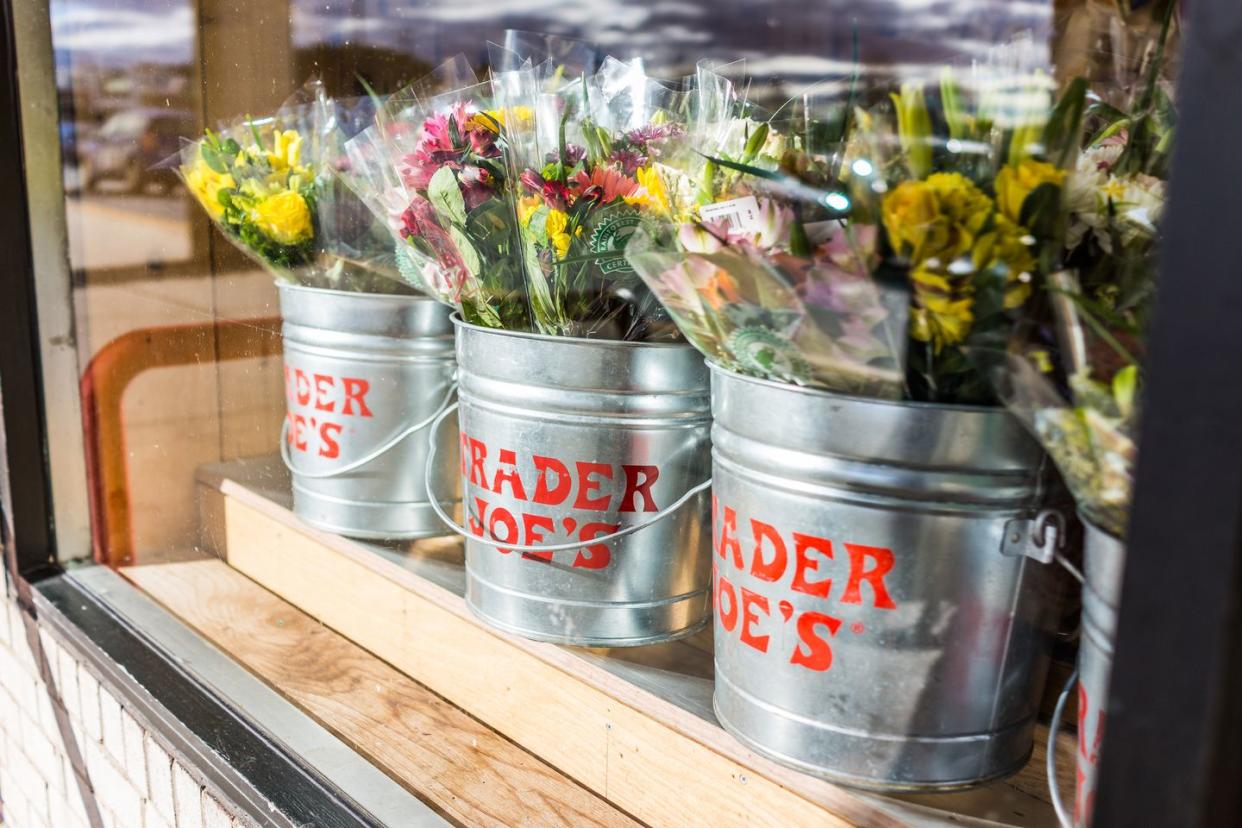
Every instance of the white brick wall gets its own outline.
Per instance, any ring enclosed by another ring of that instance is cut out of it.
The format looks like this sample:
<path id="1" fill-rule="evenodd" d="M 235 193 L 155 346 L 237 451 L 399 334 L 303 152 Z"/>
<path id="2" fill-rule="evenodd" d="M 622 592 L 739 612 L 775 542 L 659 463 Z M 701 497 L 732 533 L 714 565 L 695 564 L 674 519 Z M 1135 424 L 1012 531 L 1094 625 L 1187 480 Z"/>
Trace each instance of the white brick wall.
<path id="1" fill-rule="evenodd" d="M 106 828 L 240 828 L 254 824 L 214 790 L 205 787 L 199 775 L 176 758 L 135 712 L 128 710 L 107 684 L 101 682 L 71 649 L 44 628 L 38 631 L 54 690 L 43 680 L 28 642 L 26 621 L 12 601 L 0 594 L 0 822 L 6 828 L 88 828 L 90 823 L 81 792 L 84 786 Z M 66 712 L 84 767 L 75 770 L 57 722 L 58 711 Z"/>

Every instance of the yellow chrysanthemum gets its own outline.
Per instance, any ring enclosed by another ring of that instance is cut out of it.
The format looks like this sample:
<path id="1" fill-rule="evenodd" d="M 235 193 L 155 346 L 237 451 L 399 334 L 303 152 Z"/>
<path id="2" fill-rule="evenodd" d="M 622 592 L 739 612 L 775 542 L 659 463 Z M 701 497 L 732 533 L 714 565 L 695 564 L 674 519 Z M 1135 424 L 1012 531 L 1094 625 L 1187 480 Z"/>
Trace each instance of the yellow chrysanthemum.
<path id="1" fill-rule="evenodd" d="M 936 173 L 928 176 L 926 183 L 935 194 L 941 211 L 954 223 L 961 226 L 972 237 L 978 233 L 986 223 L 994 207 L 992 200 L 970 180 L 958 173 Z"/>
<path id="2" fill-rule="evenodd" d="M 663 178 L 653 166 L 647 166 L 636 169 L 635 177 L 640 187 L 634 194 L 624 197 L 624 201 L 631 206 L 640 206 L 652 211 L 659 212 L 667 215 L 671 213 L 670 202 Z"/>
<path id="3" fill-rule="evenodd" d="M 249 218 L 253 221 L 260 231 L 276 242 L 287 245 L 295 245 L 312 238 L 313 228 L 309 208 L 305 200 L 299 193 L 286 190 L 267 197 L 258 202 L 249 212 Z"/>
<path id="4" fill-rule="evenodd" d="M 1004 302 L 1005 309 L 1014 309 L 1024 304 L 1031 294 L 1031 283 L 1037 263 L 1032 246 L 1035 241 L 1026 230 L 1003 215 L 997 213 L 992 229 L 980 236 L 973 252 L 974 264 L 979 270 L 997 268 L 1002 270 L 1007 280 Z"/>
<path id="5" fill-rule="evenodd" d="M 234 188 L 237 184 L 229 173 L 217 173 L 200 158 L 185 175 L 187 186 L 208 212 L 213 219 L 218 219 L 223 215 L 224 207 L 220 202 L 219 194 L 222 189 Z"/>
<path id="6" fill-rule="evenodd" d="M 915 307 L 911 312 L 910 327 L 911 335 L 917 340 L 931 343 L 938 354 L 944 346 L 960 343 L 969 333 L 973 324 L 973 289 L 969 277 L 956 277 L 924 268 L 916 268 L 911 274 Z"/>
<path id="7" fill-rule="evenodd" d="M 495 133 L 510 123 L 517 125 L 523 125 L 533 120 L 534 114 L 530 107 L 522 106 L 517 106 L 503 109 L 486 110 L 471 116 L 467 123 L 467 129 L 483 129 Z"/>
<path id="8" fill-rule="evenodd" d="M 881 208 L 881 217 L 894 249 L 917 265 L 934 260 L 944 267 L 972 251 L 977 237 L 994 211 L 993 201 L 970 180 L 957 173 L 935 173 L 924 181 L 904 181 L 886 195 Z"/>
<path id="9" fill-rule="evenodd" d="M 1051 184 L 1061 187 L 1064 183 L 1068 173 L 1048 163 L 1027 158 L 1016 165 L 1005 166 L 997 175 L 995 183 L 998 205 L 1002 213 L 1012 221 L 1019 222 L 1023 205 L 1030 193 L 1042 184 Z"/>
<path id="10" fill-rule="evenodd" d="M 561 235 L 565 233 L 569 220 L 568 216 L 564 211 L 553 209 L 548 213 L 545 225 L 547 235 L 550 238 L 556 235 Z"/>
<path id="11" fill-rule="evenodd" d="M 567 255 L 573 238 L 567 233 L 562 232 L 549 236 L 549 240 L 556 253 L 557 259 L 564 259 Z"/>
<path id="12" fill-rule="evenodd" d="M 301 153 L 303 138 L 296 130 L 276 131 L 273 135 L 274 148 L 266 153 L 267 160 L 273 169 L 279 171 L 297 169 L 301 163 Z"/>

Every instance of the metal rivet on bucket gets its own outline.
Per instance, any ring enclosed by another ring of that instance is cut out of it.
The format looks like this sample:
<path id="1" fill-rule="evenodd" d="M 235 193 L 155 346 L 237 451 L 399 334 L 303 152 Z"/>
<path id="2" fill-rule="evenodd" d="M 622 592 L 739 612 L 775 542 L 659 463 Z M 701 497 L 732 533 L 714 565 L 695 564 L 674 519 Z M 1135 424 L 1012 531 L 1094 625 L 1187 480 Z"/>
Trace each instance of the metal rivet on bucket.
<path id="1" fill-rule="evenodd" d="M 461 462 L 468 604 L 481 618 L 500 629 L 534 639 L 590 646 L 629 646 L 666 640 L 693 632 L 706 622 L 710 606 L 709 478 L 710 474 L 710 404 L 707 372 L 699 353 L 688 346 L 574 339 L 478 328 L 455 318 L 458 334 Z M 480 538 L 503 540 L 499 547 Z"/>
<path id="2" fill-rule="evenodd" d="M 713 366 L 713 438 L 716 686 L 713 705 L 723 726 L 751 747 L 781 763 L 846 784 L 882 790 L 952 789 L 1016 772 L 1028 760 L 1057 608 L 1049 568 L 1042 564 L 1058 541 L 1055 521 L 1036 520 L 1044 497 L 1042 451 L 1016 420 L 1003 410 L 888 402 L 854 398 L 739 376 Z"/>
<path id="3" fill-rule="evenodd" d="M 312 526 L 352 537 L 375 539 L 410 539 L 447 533 L 426 499 L 424 469 L 429 445 L 424 433 L 439 412 L 453 402 L 454 333 L 448 308 L 427 297 L 343 292 L 279 284 L 283 320 L 285 381 L 288 412 L 282 437 L 282 454 L 292 474 L 295 513 Z M 447 429 L 440 438 L 436 486 L 442 497 L 456 503 L 456 436 Z"/>

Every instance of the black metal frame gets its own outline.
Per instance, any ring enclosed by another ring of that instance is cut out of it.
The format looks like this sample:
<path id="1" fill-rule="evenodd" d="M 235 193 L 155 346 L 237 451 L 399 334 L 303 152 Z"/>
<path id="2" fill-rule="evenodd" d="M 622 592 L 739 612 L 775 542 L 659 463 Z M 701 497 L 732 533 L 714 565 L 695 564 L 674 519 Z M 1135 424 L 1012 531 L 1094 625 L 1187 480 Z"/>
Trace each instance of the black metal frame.
<path id="1" fill-rule="evenodd" d="M 0 8 L 0 192 L 6 195 L 0 202 L 0 250 L 4 251 L 5 266 L 0 269 L 0 404 L 0 425 L 7 436 L 7 472 L 0 466 L 0 507 L 8 512 L 7 521 L 19 541 L 11 546 L 5 566 L 11 574 L 33 579 L 54 572 L 55 542 L 52 522 L 50 472 L 46 460 L 46 442 L 35 307 L 28 208 L 24 172 L 20 101 L 18 97 L 14 32 L 11 4 L 6 0 Z"/>
<path id="2" fill-rule="evenodd" d="M 1095 826 L 1234 826 L 1242 824 L 1242 466 L 1242 246 L 1242 203 L 1238 191 L 1242 176 L 1242 47 L 1242 4 L 1235 0 L 1196 0 L 1190 3 L 1179 90 L 1180 117 L 1155 322 L 1150 343 L 1140 457 L 1100 773 Z"/>

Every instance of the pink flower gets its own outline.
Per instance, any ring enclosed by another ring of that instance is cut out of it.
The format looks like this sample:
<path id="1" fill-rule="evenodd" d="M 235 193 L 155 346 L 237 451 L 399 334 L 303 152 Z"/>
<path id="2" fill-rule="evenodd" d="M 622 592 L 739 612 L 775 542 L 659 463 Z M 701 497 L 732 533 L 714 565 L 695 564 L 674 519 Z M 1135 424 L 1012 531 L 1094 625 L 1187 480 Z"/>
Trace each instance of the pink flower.
<path id="1" fill-rule="evenodd" d="M 562 211 L 566 210 L 572 195 L 569 189 L 562 183 L 543 179 L 539 174 L 529 169 L 521 173 L 519 180 L 529 192 L 540 195 L 548 206 Z"/>
<path id="2" fill-rule="evenodd" d="M 433 207 L 427 200 L 416 195 L 408 207 L 400 216 L 400 228 L 402 237 L 408 241 L 422 240 L 435 258 L 442 271 L 440 282 L 447 285 L 448 281 L 464 279 L 466 268 L 458 250 L 452 239 L 437 221 Z M 460 290 L 459 286 L 453 290 Z"/>
<path id="3" fill-rule="evenodd" d="M 471 165 L 463 168 L 459 176 L 459 180 L 462 190 L 467 210 L 473 210 L 493 197 L 496 184 L 493 176 L 484 168 Z"/>

